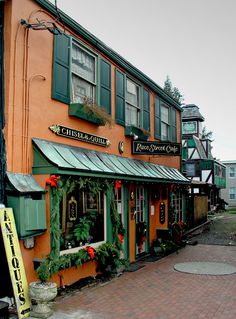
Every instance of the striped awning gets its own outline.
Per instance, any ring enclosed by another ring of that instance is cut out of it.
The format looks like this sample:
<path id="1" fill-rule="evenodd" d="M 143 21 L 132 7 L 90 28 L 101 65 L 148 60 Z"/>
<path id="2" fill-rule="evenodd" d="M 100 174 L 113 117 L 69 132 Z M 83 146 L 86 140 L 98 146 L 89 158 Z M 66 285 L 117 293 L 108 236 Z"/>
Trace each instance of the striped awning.
<path id="1" fill-rule="evenodd" d="M 182 183 L 186 184 L 191 182 L 187 178 L 182 175 L 177 169 L 164 166 L 143 161 L 92 150 L 53 142 L 34 138 L 33 140 L 34 150 L 34 155 L 33 174 L 40 174 L 50 173 L 57 174 L 69 174 L 85 176 L 91 176 L 132 180 L 136 181 L 140 181 Z"/>

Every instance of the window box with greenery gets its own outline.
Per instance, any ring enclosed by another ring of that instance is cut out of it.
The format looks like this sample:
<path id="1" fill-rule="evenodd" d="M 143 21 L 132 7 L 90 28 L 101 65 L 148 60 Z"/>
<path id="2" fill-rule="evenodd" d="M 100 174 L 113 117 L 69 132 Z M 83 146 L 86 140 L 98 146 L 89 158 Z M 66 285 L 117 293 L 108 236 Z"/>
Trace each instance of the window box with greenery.
<path id="1" fill-rule="evenodd" d="M 106 111 L 103 107 L 99 106 L 89 98 L 85 96 L 82 100 L 82 103 L 71 103 L 69 107 L 69 115 L 77 117 L 93 123 L 100 126 L 103 126 L 107 124 L 111 125 L 112 121 L 111 117 Z"/>

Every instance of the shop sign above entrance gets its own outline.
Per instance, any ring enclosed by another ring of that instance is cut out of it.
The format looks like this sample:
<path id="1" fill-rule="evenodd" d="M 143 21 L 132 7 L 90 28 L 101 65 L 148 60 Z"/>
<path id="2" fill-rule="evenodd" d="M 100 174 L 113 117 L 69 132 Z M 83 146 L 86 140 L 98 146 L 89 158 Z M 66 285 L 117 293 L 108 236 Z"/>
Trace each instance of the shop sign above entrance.
<path id="1" fill-rule="evenodd" d="M 69 138 L 74 139 L 85 142 L 101 146 L 106 147 L 107 147 L 111 144 L 109 140 L 105 138 L 100 136 L 94 135 L 84 132 L 67 127 L 60 125 L 56 124 L 58 125 L 52 125 L 48 128 L 57 135 L 58 135 Z"/>
<path id="2" fill-rule="evenodd" d="M 166 155 L 177 156 L 181 155 L 181 144 L 177 143 L 161 143 L 154 141 L 145 141 L 147 142 L 139 141 L 133 141 L 132 148 L 132 153 L 134 154 L 153 155 Z"/>

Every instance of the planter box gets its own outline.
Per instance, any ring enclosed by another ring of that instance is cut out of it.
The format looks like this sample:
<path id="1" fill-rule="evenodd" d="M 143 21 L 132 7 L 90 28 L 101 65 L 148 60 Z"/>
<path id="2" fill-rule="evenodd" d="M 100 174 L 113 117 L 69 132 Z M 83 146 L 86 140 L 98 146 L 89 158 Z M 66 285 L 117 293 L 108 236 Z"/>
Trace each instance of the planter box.
<path id="1" fill-rule="evenodd" d="M 73 103 L 69 105 L 69 115 L 72 116 L 88 121 L 95 124 L 99 126 L 103 126 L 107 123 L 101 118 L 99 118 L 91 112 L 88 111 L 83 105 L 84 104 L 77 103 Z"/>

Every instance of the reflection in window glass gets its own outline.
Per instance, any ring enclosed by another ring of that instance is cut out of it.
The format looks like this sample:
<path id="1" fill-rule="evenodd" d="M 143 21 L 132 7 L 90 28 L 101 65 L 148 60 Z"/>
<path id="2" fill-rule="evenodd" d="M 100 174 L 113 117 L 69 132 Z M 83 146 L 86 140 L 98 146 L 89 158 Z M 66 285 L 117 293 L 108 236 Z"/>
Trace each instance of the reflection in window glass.
<path id="1" fill-rule="evenodd" d="M 72 45 L 72 67 L 71 65 L 72 71 L 72 103 L 83 103 L 84 98 L 87 97 L 94 101 L 95 99 L 95 94 L 96 74 L 95 70 L 96 62 L 95 56 L 92 55 L 74 43 Z"/>

